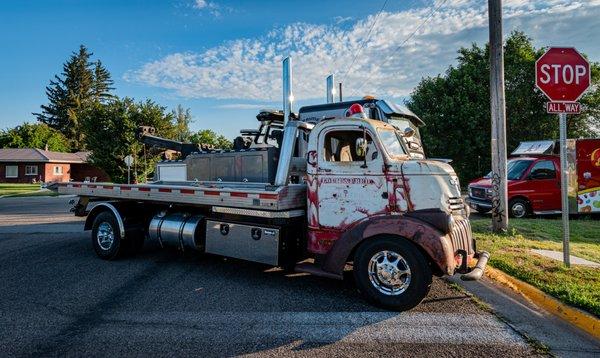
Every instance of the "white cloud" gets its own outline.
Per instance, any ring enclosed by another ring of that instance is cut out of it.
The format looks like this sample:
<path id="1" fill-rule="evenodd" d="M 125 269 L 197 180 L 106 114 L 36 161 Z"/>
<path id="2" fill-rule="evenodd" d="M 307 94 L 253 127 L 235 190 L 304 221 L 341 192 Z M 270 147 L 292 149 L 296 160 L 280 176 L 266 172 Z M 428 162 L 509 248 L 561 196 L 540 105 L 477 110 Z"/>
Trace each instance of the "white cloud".
<path id="1" fill-rule="evenodd" d="M 333 18 L 333 19 L 336 24 L 339 24 L 347 22 L 353 20 L 354 18 L 350 16 L 347 17 L 337 16 Z"/>
<path id="2" fill-rule="evenodd" d="M 335 72 L 337 81 L 344 80 L 345 95 L 372 93 L 382 96 L 401 97 L 408 95 L 423 76 L 435 75 L 445 70 L 448 65 L 455 62 L 456 50 L 473 42 L 487 41 L 487 2 L 476 0 L 459 0 L 443 2 L 436 0 L 431 5 L 399 12 L 383 12 L 372 31 L 369 42 L 360 53 L 353 66 L 349 69 L 355 55 L 367 35 L 375 14 L 355 22 L 349 30 L 334 26 L 297 23 L 273 30 L 261 38 L 230 41 L 200 53 L 175 53 L 148 63 L 124 76 L 127 80 L 170 90 L 180 96 L 190 98 L 238 99 L 260 101 L 278 101 L 281 96 L 281 60 L 292 55 L 294 68 L 294 94 L 297 99 L 319 98 L 323 96 L 325 76 Z M 523 30 L 534 38 L 538 46 L 569 44 L 578 47 L 596 61 L 600 55 L 595 36 L 600 32 L 600 0 L 581 1 L 563 0 L 505 0 L 504 7 L 505 33 L 514 28 Z M 420 28 L 409 41 L 405 41 L 426 18 L 430 17 L 428 23 Z M 431 11 L 441 4 L 438 12 Z"/>
<path id="3" fill-rule="evenodd" d="M 194 7 L 194 8 L 198 9 L 202 9 L 206 7 L 207 7 L 208 4 L 207 1 L 203 0 L 195 0 Z"/>
<path id="4" fill-rule="evenodd" d="M 220 5 L 214 2 L 210 1 L 211 2 L 204 0 L 194 0 L 193 4 L 193 8 L 197 10 L 203 11 L 207 11 L 210 14 L 218 18 L 221 14 L 222 9 Z"/>

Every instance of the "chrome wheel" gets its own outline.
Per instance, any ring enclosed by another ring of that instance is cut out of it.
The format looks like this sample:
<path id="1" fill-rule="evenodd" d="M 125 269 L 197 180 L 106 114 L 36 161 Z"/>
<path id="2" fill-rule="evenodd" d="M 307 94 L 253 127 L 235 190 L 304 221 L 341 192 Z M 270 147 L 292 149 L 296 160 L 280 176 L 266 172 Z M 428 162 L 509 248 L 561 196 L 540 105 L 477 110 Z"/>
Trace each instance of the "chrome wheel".
<path id="1" fill-rule="evenodd" d="M 521 218 L 525 216 L 527 212 L 527 209 L 524 203 L 518 202 L 514 204 L 513 205 L 511 209 L 512 213 L 515 218 Z"/>
<path id="2" fill-rule="evenodd" d="M 380 292 L 386 295 L 398 295 L 404 293 L 410 284 L 411 280 L 411 271 L 405 259 L 400 255 L 393 251 L 385 250 L 378 252 L 371 257 L 368 266 L 368 273 L 371 284 Z"/>
<path id="3" fill-rule="evenodd" d="M 96 237 L 98 244 L 102 250 L 109 251 L 112 246 L 114 242 L 115 238 L 114 232 L 112 226 L 107 222 L 102 222 L 98 227 L 97 233 Z"/>

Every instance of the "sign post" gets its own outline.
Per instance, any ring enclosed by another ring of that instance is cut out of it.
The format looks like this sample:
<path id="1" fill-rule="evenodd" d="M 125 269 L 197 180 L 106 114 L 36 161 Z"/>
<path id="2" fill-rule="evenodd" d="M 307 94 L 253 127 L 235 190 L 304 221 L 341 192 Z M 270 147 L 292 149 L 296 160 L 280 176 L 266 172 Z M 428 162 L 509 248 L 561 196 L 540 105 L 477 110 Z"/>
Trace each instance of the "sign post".
<path id="1" fill-rule="evenodd" d="M 130 178 L 130 171 L 131 167 L 134 162 L 134 159 L 132 155 L 127 155 L 124 159 L 124 161 L 127 167 L 127 183 L 129 184 L 131 183 Z"/>
<path id="2" fill-rule="evenodd" d="M 567 113 L 574 114 L 580 113 L 581 107 L 577 101 L 591 84 L 590 66 L 586 59 L 573 48 L 566 48 L 552 47 L 536 61 L 536 86 L 551 100 L 546 105 L 547 113 L 559 113 L 560 149 L 560 165 L 561 193 L 563 232 L 563 261 L 566 266 L 570 268 L 570 258 L 569 241 L 570 237 L 569 220 L 567 150 Z"/>
<path id="3" fill-rule="evenodd" d="M 559 113 L 560 159 L 560 164 L 561 168 L 560 172 L 561 188 L 561 197 L 563 233 L 563 261 L 566 267 L 570 267 L 570 251 L 569 246 L 570 236 L 569 217 L 568 194 L 568 181 L 567 156 L 567 146 L 566 142 L 567 136 L 567 113 Z"/>

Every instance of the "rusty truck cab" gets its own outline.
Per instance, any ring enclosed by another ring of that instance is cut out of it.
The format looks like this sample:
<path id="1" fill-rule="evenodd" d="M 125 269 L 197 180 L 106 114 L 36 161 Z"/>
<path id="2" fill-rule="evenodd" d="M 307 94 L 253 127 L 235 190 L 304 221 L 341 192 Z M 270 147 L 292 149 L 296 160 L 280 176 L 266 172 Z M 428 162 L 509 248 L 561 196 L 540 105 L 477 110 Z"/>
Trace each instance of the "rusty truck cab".
<path id="1" fill-rule="evenodd" d="M 474 243 L 468 219 L 468 210 L 462 200 L 457 176 L 449 164 L 435 160 L 417 159 L 411 156 L 402 132 L 392 125 L 378 120 L 349 118 L 339 118 L 321 121 L 312 128 L 307 149 L 307 195 L 308 251 L 315 255 L 320 263 L 319 271 L 300 266 L 300 270 L 340 278 L 347 263 L 351 261 L 357 262 L 357 255 L 364 247 L 388 241 L 390 245 L 399 244 L 410 247 L 425 259 L 431 273 L 441 276 L 469 272 L 468 261 L 476 256 Z M 403 256 L 397 255 L 396 266 L 390 265 L 386 256 L 372 265 L 389 265 L 367 276 L 380 275 L 401 275 L 403 271 L 397 266 Z M 377 254 L 395 252 L 390 249 L 381 249 Z M 355 265 L 355 275 L 361 274 Z M 481 274 L 471 273 L 467 277 Z"/>

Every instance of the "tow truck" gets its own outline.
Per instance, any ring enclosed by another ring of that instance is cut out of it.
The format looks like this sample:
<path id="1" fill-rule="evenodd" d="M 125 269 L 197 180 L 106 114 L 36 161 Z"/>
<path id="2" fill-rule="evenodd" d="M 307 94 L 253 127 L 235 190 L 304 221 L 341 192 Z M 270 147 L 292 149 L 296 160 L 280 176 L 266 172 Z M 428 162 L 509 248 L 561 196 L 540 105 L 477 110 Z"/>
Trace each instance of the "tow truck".
<path id="1" fill-rule="evenodd" d="M 61 194 L 73 194 L 80 197 L 73 209 L 75 215 L 86 216 L 84 228 L 90 231 L 93 248 L 101 259 L 111 260 L 139 251 L 145 240 L 155 240 L 161 245 L 256 262 L 338 280 L 343 279 L 345 268 L 352 267 L 357 288 L 369 302 L 389 309 L 403 311 L 417 306 L 429 292 L 433 276 L 461 274 L 464 280 L 476 280 L 482 276 L 489 256 L 488 252 L 477 252 L 468 217 L 469 209 L 462 200 L 458 178 L 451 166 L 442 161 L 424 159 L 418 135 L 418 126 L 423 123 L 413 114 L 376 99 L 303 107 L 297 115 L 292 112 L 291 58 L 283 61 L 283 112 L 264 112 L 258 116 L 261 123 L 259 130 L 244 130 L 235 150 L 200 150 L 187 156 L 179 165 L 185 168 L 186 180 L 157 180 L 147 184 L 130 184 L 66 182 L 52 186 Z M 86 209 L 91 201 L 99 201 L 91 210 Z M 407 127 L 400 130 L 398 123 Z"/>

